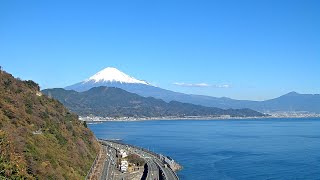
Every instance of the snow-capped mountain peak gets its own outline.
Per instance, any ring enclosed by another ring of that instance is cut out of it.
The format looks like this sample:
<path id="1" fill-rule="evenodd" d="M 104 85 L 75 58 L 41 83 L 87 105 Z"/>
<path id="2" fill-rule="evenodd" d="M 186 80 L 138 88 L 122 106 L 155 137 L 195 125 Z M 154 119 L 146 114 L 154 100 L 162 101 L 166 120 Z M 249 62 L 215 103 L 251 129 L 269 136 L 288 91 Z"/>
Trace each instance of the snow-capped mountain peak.
<path id="1" fill-rule="evenodd" d="M 104 69 L 95 74 L 85 81 L 86 82 L 92 81 L 96 83 L 99 82 L 113 82 L 124 83 L 139 84 L 143 84 L 148 85 L 150 84 L 146 82 L 141 80 L 135 79 L 135 78 L 128 75 L 113 67 L 108 67 Z"/>

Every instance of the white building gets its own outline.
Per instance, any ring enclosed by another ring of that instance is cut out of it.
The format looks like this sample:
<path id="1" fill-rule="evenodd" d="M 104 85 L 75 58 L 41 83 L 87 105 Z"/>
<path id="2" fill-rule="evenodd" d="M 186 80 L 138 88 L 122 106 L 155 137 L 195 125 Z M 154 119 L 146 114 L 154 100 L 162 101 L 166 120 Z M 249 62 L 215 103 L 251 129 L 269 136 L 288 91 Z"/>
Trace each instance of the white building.
<path id="1" fill-rule="evenodd" d="M 126 172 L 128 169 L 128 161 L 124 160 L 123 161 L 122 159 L 120 168 L 122 172 Z"/>
<path id="2" fill-rule="evenodd" d="M 122 149 L 121 149 L 119 154 L 120 154 L 122 158 L 124 158 L 128 157 L 128 156 L 127 152 Z"/>

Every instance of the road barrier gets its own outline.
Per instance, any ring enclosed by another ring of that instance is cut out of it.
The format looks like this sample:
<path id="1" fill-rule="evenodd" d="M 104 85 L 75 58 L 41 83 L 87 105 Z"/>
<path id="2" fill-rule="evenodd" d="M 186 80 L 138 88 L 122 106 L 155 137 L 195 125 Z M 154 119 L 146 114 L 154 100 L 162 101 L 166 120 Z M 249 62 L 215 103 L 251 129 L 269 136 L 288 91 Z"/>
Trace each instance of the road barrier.
<path id="1" fill-rule="evenodd" d="M 109 142 L 122 145 L 125 146 L 137 149 L 143 151 L 152 155 L 156 157 L 161 161 L 160 159 L 161 159 L 160 155 L 146 149 L 132 145 L 130 145 L 117 141 L 112 140 L 98 139 L 99 142 L 103 144 L 105 143 L 103 142 Z M 179 178 L 175 172 L 174 172 L 170 166 L 167 168 L 171 168 L 170 169 L 172 173 L 175 178 L 175 179 L 179 180 Z M 156 163 L 159 167 L 161 172 L 162 170 L 163 172 L 162 166 L 157 163 Z"/>

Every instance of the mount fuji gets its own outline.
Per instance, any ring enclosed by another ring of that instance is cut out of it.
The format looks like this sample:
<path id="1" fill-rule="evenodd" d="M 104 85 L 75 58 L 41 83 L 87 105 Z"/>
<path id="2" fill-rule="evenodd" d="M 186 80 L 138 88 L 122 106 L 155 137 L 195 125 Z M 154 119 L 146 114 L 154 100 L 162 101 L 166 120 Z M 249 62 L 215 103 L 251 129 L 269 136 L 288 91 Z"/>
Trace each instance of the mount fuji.
<path id="1" fill-rule="evenodd" d="M 84 82 L 87 82 L 85 83 L 92 82 L 96 83 L 113 82 L 117 82 L 122 84 L 126 83 L 133 84 L 140 84 L 149 85 L 148 83 L 144 81 L 138 80 L 122 72 L 117 69 L 112 67 L 108 67 L 97 73 Z"/>
<path id="2" fill-rule="evenodd" d="M 113 67 L 108 67 L 95 74 L 89 78 L 79 83 L 69 86 L 68 86 L 63 89 L 70 90 L 74 90 L 79 92 L 83 92 L 91 89 L 91 88 L 103 86 L 120 88 L 129 92 L 137 94 L 144 97 L 154 97 L 160 99 L 162 99 L 167 102 L 178 99 L 183 99 L 188 95 L 167 90 L 157 87 L 153 86 L 149 83 L 145 81 L 137 79 L 128 75 Z"/>
<path id="3" fill-rule="evenodd" d="M 113 67 L 108 67 L 95 74 L 89 78 L 79 83 L 69 86 L 68 86 L 63 89 L 70 90 L 74 90 L 78 92 L 82 92 L 90 90 L 91 88 L 103 86 L 119 88 L 129 92 L 137 94 L 144 97 L 152 97 L 163 100 L 166 102 L 176 101 L 185 103 L 189 103 L 197 105 L 201 105 L 211 107 L 216 107 L 225 109 L 230 108 L 229 101 L 238 101 L 227 98 L 219 98 L 207 96 L 186 94 L 172 91 L 153 86 L 149 83 L 145 81 L 137 79 L 128 75 Z M 235 108 L 243 108 L 239 106 Z"/>
<path id="4" fill-rule="evenodd" d="M 274 99 L 262 101 L 237 100 L 224 97 L 219 98 L 210 96 L 186 94 L 172 91 L 153 86 L 149 83 L 143 80 L 139 80 L 124 73 L 113 67 L 108 67 L 99 72 L 87 79 L 79 83 L 64 88 L 67 90 L 74 90 L 80 92 L 89 91 L 91 88 L 103 86 L 120 88 L 131 93 L 134 93 L 144 97 L 152 97 L 163 100 L 167 102 L 176 101 L 184 103 L 188 103 L 210 107 L 215 107 L 225 109 L 233 108 L 234 109 L 249 108 L 257 111 L 264 112 L 289 111 L 302 111 L 320 113 L 320 94 L 301 94 L 294 92 L 292 92 Z"/>
<path id="5" fill-rule="evenodd" d="M 134 86 L 149 86 L 150 84 L 144 81 L 135 79 L 135 78 L 128 75 L 122 72 L 117 69 L 112 67 L 108 67 L 100 71 L 89 78 L 79 83 L 67 87 L 64 89 L 71 90 L 75 90 L 81 92 L 86 91 L 94 87 L 105 86 L 113 87 Z"/>

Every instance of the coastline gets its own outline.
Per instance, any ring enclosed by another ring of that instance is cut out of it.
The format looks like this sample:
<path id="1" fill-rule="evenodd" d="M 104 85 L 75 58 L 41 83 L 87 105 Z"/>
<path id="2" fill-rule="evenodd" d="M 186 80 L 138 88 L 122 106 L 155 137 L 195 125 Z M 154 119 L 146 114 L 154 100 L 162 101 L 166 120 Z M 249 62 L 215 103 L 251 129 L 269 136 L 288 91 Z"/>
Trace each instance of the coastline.
<path id="1" fill-rule="evenodd" d="M 229 117 L 225 116 L 219 117 L 207 116 L 177 117 L 168 116 L 164 117 L 121 117 L 117 118 L 109 117 L 96 117 L 98 116 L 79 117 L 79 120 L 89 122 L 87 123 L 92 123 L 113 122 L 128 122 L 145 121 L 162 120 L 166 121 L 175 120 L 248 120 L 253 119 L 251 120 L 262 119 L 280 119 L 287 118 L 291 119 L 304 118 L 320 118 L 320 114 L 309 114 L 307 115 L 298 115 L 294 116 L 286 115 L 274 115 L 258 117 Z"/>
<path id="2" fill-rule="evenodd" d="M 288 163 L 297 161 L 297 157 L 302 160 L 310 155 L 300 146 L 305 144 L 312 148 L 312 158 L 307 163 L 311 166 L 317 159 L 317 138 L 319 134 L 318 130 L 320 119 L 269 119 L 230 121 L 226 120 L 210 121 L 160 121 L 138 122 L 108 122 L 87 126 L 100 138 L 114 140 L 118 137 L 121 142 L 147 148 L 156 152 L 162 153 L 171 157 L 183 166 L 183 170 L 177 173 L 181 178 L 190 177 L 190 179 L 196 179 L 205 172 L 211 172 L 212 168 L 207 166 L 207 162 L 225 161 L 226 165 L 217 163 L 221 169 L 228 167 L 225 172 L 233 171 L 235 167 L 228 164 L 235 161 L 229 157 L 233 156 L 244 157 L 240 161 L 236 161 L 241 170 L 231 178 L 242 177 L 251 173 L 252 169 L 256 168 L 255 164 L 250 162 L 256 162 L 257 158 L 262 161 L 268 158 L 272 161 L 266 165 L 271 167 L 271 176 L 269 169 L 264 169 L 253 174 L 262 177 L 273 177 L 278 175 L 283 170 L 278 168 L 279 163 L 278 158 L 286 159 Z M 303 165 L 285 167 L 286 173 L 282 174 L 282 177 L 287 177 L 294 178 L 295 175 L 300 176 L 307 175 L 314 171 L 308 171 L 309 168 Z M 204 179 L 223 179 L 224 174 L 215 173 L 203 175 Z M 287 150 L 287 143 L 296 153 L 294 154 L 282 153 Z M 257 147 L 254 143 L 268 148 L 268 149 Z M 253 144 L 246 146 L 241 142 L 247 142 Z M 273 152 L 277 156 L 270 157 Z M 300 172 L 301 167 L 306 173 Z M 207 167 L 203 170 L 197 167 Z M 199 157 L 204 158 L 199 161 Z M 298 174 L 294 174 L 296 170 Z M 195 151 L 200 153 L 194 153 Z"/>
<path id="3" fill-rule="evenodd" d="M 98 139 L 98 141 L 101 145 L 113 148 L 117 151 L 123 150 L 138 155 L 146 161 L 148 165 L 154 164 L 153 168 L 157 166 L 157 171 L 163 172 L 161 174 L 161 178 L 175 180 L 179 180 L 179 178 L 176 172 L 182 170 L 182 166 L 178 163 L 169 157 L 165 155 L 159 154 L 146 149 L 119 141 L 104 139 Z M 152 177 L 153 173 L 150 176 L 148 171 L 148 176 Z"/>

